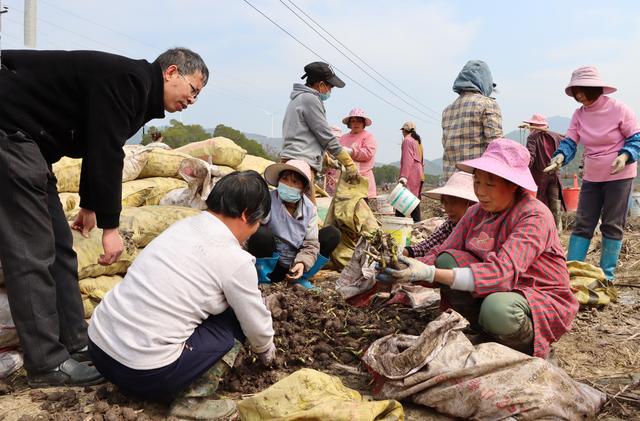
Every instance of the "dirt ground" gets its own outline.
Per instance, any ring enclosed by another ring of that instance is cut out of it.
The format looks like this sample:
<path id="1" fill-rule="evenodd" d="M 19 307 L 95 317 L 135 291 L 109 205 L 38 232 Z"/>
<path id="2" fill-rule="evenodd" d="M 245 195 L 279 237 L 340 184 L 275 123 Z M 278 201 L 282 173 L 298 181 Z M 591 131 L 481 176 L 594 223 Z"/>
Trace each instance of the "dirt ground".
<path id="1" fill-rule="evenodd" d="M 352 307 L 342 301 L 333 289 L 338 273 L 322 270 L 314 282 L 322 289 L 312 292 L 303 292 L 277 285 L 264 288 L 271 294 L 276 294 L 280 310 L 273 313 L 279 359 L 274 369 L 263 368 L 251 353 L 243 352 L 221 388 L 221 397 L 238 400 L 260 391 L 299 368 L 310 367 L 340 377 L 346 385 L 366 395 L 370 393 L 371 379 L 358 360 L 365 348 L 375 339 L 394 332 L 418 334 L 427 323 L 437 315 L 436 308 L 417 311 L 397 306 L 362 309 Z M 565 335 L 553 347 L 559 365 L 575 379 L 606 392 L 609 399 L 597 419 L 602 420 L 640 420 L 640 220 L 630 220 L 626 233 L 618 271 L 618 302 L 601 308 L 581 309 L 575 320 L 572 331 Z M 34 390 L 28 389 L 23 371 L 19 371 L 0 385 L 0 421 L 29 420 L 134 420 L 167 419 L 168 406 L 129 399 L 122 395 L 110 384 L 84 388 L 57 388 Z M 407 420 L 442 420 L 449 419 L 417 405 L 404 404 Z M 433 201 L 425 201 L 423 208 L 423 217 L 440 216 L 439 206 Z M 596 264 L 599 257 L 599 242 L 595 241 L 587 259 Z M 563 244 L 568 241 L 569 229 L 562 233 Z M 564 221 L 570 226 L 573 218 L 568 214 Z"/>

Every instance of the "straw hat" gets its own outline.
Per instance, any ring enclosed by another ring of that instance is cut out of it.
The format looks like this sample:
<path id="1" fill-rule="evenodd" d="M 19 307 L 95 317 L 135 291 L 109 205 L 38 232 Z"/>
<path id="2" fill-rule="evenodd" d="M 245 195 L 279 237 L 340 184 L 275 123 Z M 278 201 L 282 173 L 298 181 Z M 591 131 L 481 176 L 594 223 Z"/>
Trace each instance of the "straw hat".
<path id="1" fill-rule="evenodd" d="M 370 125 L 372 124 L 372 120 L 368 117 L 363 109 L 359 108 L 353 108 L 350 112 L 348 116 L 347 116 L 342 119 L 342 123 L 348 126 L 349 128 L 349 121 L 351 117 L 359 117 L 364 119 L 365 121 L 365 127 Z"/>
<path id="2" fill-rule="evenodd" d="M 479 202 L 474 192 L 473 183 L 473 175 L 465 172 L 457 171 L 449 177 L 444 186 L 430 190 L 424 193 L 427 197 L 434 199 L 440 200 L 443 195 L 461 198 L 474 202 Z"/>
<path id="3" fill-rule="evenodd" d="M 285 163 L 275 163 L 268 166 L 264 172 L 264 179 L 271 185 L 277 188 L 281 172 L 287 170 L 293 171 L 301 175 L 307 181 L 307 190 L 310 188 L 312 179 L 310 166 L 306 162 L 299 160 L 290 160 Z"/>
<path id="4" fill-rule="evenodd" d="M 548 126 L 548 122 L 545 116 L 541 114 L 533 114 L 533 116 L 528 120 L 524 120 L 523 122 L 531 125 L 540 126 Z"/>
<path id="5" fill-rule="evenodd" d="M 492 141 L 480 158 L 460 162 L 456 164 L 457 168 L 468 173 L 472 173 L 474 169 L 482 170 L 495 175 L 512 182 L 517 185 L 529 191 L 537 192 L 538 188 L 533 178 L 529 169 L 530 155 L 526 147 L 510 139 L 502 138 L 497 138 Z"/>
<path id="6" fill-rule="evenodd" d="M 572 73 L 571 79 L 568 85 L 565 89 L 565 93 L 569 96 L 573 97 L 572 87 L 576 86 L 589 87 L 603 87 L 603 94 L 609 94 L 614 92 L 618 89 L 607 84 L 602 80 L 599 72 L 595 66 L 585 66 L 577 69 Z"/>

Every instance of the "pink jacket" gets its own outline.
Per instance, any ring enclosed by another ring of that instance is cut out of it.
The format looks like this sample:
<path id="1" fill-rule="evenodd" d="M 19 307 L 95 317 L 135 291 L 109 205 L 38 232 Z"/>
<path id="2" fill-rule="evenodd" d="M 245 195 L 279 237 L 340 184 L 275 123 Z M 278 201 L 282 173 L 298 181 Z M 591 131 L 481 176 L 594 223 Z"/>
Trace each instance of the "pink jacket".
<path id="1" fill-rule="evenodd" d="M 365 130 L 356 135 L 349 133 L 343 135 L 340 139 L 341 145 L 352 149 L 352 158 L 358 167 L 360 175 L 368 179 L 369 183 L 368 190 L 368 197 L 372 198 L 377 196 L 375 177 L 372 171 L 375 163 L 375 157 L 377 146 L 376 138 L 369 132 Z"/>
<path id="2" fill-rule="evenodd" d="M 400 167 L 400 177 L 403 177 L 407 179 L 407 187 L 416 197 L 420 198 L 420 192 L 424 171 L 422 158 L 419 151 L 418 142 L 409 135 L 407 135 L 402 142 L 402 151 Z"/>

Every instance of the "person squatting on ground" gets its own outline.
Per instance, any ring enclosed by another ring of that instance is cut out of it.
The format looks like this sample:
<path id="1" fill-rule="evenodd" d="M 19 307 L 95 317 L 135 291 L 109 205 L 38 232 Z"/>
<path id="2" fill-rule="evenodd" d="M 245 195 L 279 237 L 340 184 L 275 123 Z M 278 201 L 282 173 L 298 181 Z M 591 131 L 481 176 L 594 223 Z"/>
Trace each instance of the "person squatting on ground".
<path id="1" fill-rule="evenodd" d="M 341 145 L 346 149 L 349 154 L 356 163 L 360 175 L 368 180 L 368 199 L 376 198 L 377 194 L 376 185 L 373 169 L 375 165 L 375 159 L 377 144 L 375 137 L 365 128 L 372 125 L 372 121 L 361 108 L 355 108 L 350 111 L 349 115 L 342 119 L 342 123 L 346 125 L 350 130 L 350 132 L 341 136 L 339 140 Z"/>
<path id="2" fill-rule="evenodd" d="M 420 200 L 422 188 L 425 179 L 423 161 L 423 148 L 420 135 L 416 131 L 416 126 L 414 122 L 409 121 L 404 123 L 401 129 L 403 140 L 401 146 L 401 157 L 399 177 L 398 182 L 402 184 L 415 196 Z M 419 203 L 411 213 L 414 222 L 419 222 L 421 218 L 420 204 Z M 403 213 L 396 211 L 396 216 L 405 217 Z"/>
<path id="3" fill-rule="evenodd" d="M 109 292 L 95 310 L 89 329 L 89 351 L 97 369 L 124 392 L 146 399 L 167 401 L 180 397 L 174 403 L 174 414 L 189 409 L 203 411 L 220 403 L 207 401 L 215 391 L 221 378 L 232 364 L 240 348 L 234 342 L 243 343 L 246 339 L 263 364 L 270 365 L 275 356 L 274 333 L 271 316 L 261 296 L 253 257 L 240 246 L 256 231 L 271 209 L 271 197 L 264 179 L 255 170 L 229 174 L 218 181 L 206 201 L 208 209 L 198 215 L 176 222 L 145 247 L 128 270 L 124 279 Z M 231 349 L 235 352 L 222 359 Z"/>
<path id="4" fill-rule="evenodd" d="M 578 309 L 578 301 L 570 289 L 569 276 L 560 239 L 549 209 L 524 190 L 536 191 L 537 187 L 528 168 L 530 157 L 525 147 L 511 140 L 501 138 L 491 142 L 481 158 L 458 163 L 458 169 L 473 173 L 475 192 L 480 204 L 472 206 L 458 223 L 447 240 L 424 257 L 417 259 L 401 256 L 401 261 L 409 265 L 405 270 L 386 269 L 379 276 L 381 280 L 424 281 L 438 285 L 441 290 L 441 309 L 453 308 L 468 320 L 472 328 L 487 335 L 491 339 L 522 352 L 543 358 L 548 355 L 551 343 L 556 341 L 571 328 L 573 319 Z"/>
<path id="5" fill-rule="evenodd" d="M 275 163 L 266 168 L 264 175 L 268 183 L 278 188 L 270 192 L 271 200 L 270 213 L 258 230 L 248 241 L 247 246 L 249 253 L 256 257 L 256 267 L 260 283 L 278 282 L 285 279 L 293 284 L 312 289 L 314 285 L 309 281 L 328 261 L 331 254 L 338 244 L 342 235 L 336 227 L 328 226 L 319 230 L 317 209 L 315 205 L 304 193 L 309 191 L 311 182 L 311 170 L 306 162 L 299 160 L 290 160 L 285 163 Z"/>
<path id="6" fill-rule="evenodd" d="M 444 209 L 447 216 L 445 220 L 430 236 L 420 243 L 412 246 L 405 247 L 403 251 L 403 255 L 415 258 L 424 256 L 430 252 L 433 248 L 440 245 L 449 237 L 455 226 L 462 218 L 470 206 L 478 202 L 473 187 L 473 178 L 471 174 L 459 171 L 457 171 L 449 178 L 443 187 L 438 188 L 425 192 L 425 196 L 440 201 Z"/>
<path id="7" fill-rule="evenodd" d="M 294 84 L 290 97 L 291 100 L 287 107 L 283 121 L 283 146 L 280 157 L 283 162 L 292 159 L 302 160 L 308 164 L 312 170 L 311 186 L 309 193 L 311 199 L 315 204 L 315 175 L 322 170 L 323 155 L 326 150 L 332 155 L 344 166 L 349 180 L 354 180 L 358 178 L 358 169 L 349 154 L 346 148 L 342 147 L 338 139 L 331 130 L 326 118 L 326 111 L 323 103 L 329 98 L 333 87 L 341 88 L 346 85 L 334 72 L 329 64 L 322 62 L 313 62 L 304 67 L 305 74 L 301 78 L 306 80 L 306 84 Z"/>
<path id="8" fill-rule="evenodd" d="M 566 136 L 561 142 L 545 172 L 555 172 L 575 158 L 577 144 L 581 143 L 584 147 L 584 170 L 574 228 L 569 242 L 567 260 L 584 261 L 598 221 L 601 219 L 600 230 L 602 234 L 600 265 L 608 279 L 613 280 L 621 248 L 628 207 L 633 181 L 637 174 L 637 160 L 640 153 L 640 126 L 633 111 L 620 101 L 606 95 L 615 92 L 615 88 L 603 82 L 597 69 L 591 66 L 575 69 L 565 92 L 583 105 L 574 112 Z"/>
<path id="9" fill-rule="evenodd" d="M 490 97 L 495 87 L 489 67 L 485 62 L 478 60 L 469 60 L 458 75 L 453 85 L 453 89 L 459 96 L 455 101 L 444 109 L 442 116 L 442 127 L 443 133 L 442 142 L 444 150 L 443 159 L 443 168 L 444 176 L 447 180 L 456 170 L 455 164 L 463 160 L 474 159 L 481 155 L 493 139 L 502 137 L 502 120 L 501 111 L 495 99 Z"/>
<path id="10" fill-rule="evenodd" d="M 187 49 L 175 48 L 162 54 L 152 63 L 111 54 L 91 51 L 3 51 L 0 75 L 0 236 L 0 256 L 11 311 L 23 351 L 28 381 L 32 387 L 94 384 L 103 380 L 96 369 L 80 362 L 88 360 L 86 324 L 78 285 L 77 258 L 72 246 L 72 236 L 60 202 L 51 165 L 64 156 L 83 158 L 79 189 L 81 209 L 71 227 L 86 236 L 96 226 L 103 229 L 102 244 L 104 251 L 98 262 L 104 266 L 113 263 L 123 251 L 123 242 L 118 232 L 122 184 L 123 146 L 148 120 L 164 117 L 164 112 L 180 111 L 193 104 L 208 80 L 208 69 L 198 54 Z"/>
<path id="11" fill-rule="evenodd" d="M 526 145 L 531 157 L 529 167 L 538 188 L 536 198 L 548 206 L 552 213 L 558 230 L 562 230 L 562 221 L 561 216 L 563 200 L 562 199 L 562 187 L 558 173 L 545 173 L 544 171 L 558 146 L 562 138 L 560 134 L 550 131 L 546 117 L 540 114 L 534 114 L 530 120 L 522 121 L 530 127 L 530 133 L 527 139 Z"/>

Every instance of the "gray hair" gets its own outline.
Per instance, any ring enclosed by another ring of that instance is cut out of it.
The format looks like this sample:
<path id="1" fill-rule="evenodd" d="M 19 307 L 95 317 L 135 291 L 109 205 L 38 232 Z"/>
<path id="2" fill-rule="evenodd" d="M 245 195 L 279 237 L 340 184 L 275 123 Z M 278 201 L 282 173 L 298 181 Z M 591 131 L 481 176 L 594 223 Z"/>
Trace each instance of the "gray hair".
<path id="1" fill-rule="evenodd" d="M 179 47 L 168 50 L 158 56 L 155 62 L 159 64 L 163 72 L 171 65 L 176 65 L 182 74 L 191 75 L 197 72 L 201 73 L 203 77 L 203 86 L 207 84 L 209 76 L 209 70 L 200 55 L 186 48 Z"/>

